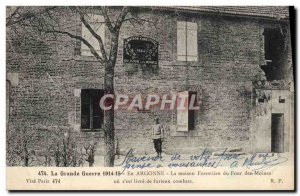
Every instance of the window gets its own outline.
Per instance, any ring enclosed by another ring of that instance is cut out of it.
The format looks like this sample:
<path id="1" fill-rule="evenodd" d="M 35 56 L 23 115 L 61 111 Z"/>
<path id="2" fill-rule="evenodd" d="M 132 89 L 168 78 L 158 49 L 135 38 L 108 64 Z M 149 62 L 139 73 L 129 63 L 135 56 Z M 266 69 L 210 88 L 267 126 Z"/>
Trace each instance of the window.
<path id="1" fill-rule="evenodd" d="M 197 105 L 197 94 L 196 92 L 188 91 L 184 91 L 182 92 L 178 92 L 177 107 L 177 131 L 182 131 L 186 132 L 190 130 L 194 130 L 195 128 L 195 114 L 196 110 L 192 110 L 190 107 L 190 105 L 195 106 Z M 183 101 L 181 102 L 182 99 L 184 99 L 184 105 L 183 103 L 182 105 Z"/>
<path id="2" fill-rule="evenodd" d="M 271 28 L 266 28 L 263 33 L 264 37 L 264 41 L 265 61 L 265 65 L 261 67 L 264 71 L 267 79 L 267 81 L 278 80 L 283 79 L 284 75 L 284 68 L 283 64 L 284 54 L 284 37 L 280 29 L 278 28 L 273 29 Z"/>
<path id="3" fill-rule="evenodd" d="M 103 43 L 106 43 L 104 42 L 105 34 L 105 27 L 104 20 L 103 16 L 99 15 L 96 15 L 88 14 L 86 18 L 87 21 L 95 32 L 102 38 Z M 94 48 L 98 53 L 100 55 L 101 55 L 100 48 L 99 44 L 97 40 L 90 32 L 85 26 L 82 22 L 82 37 L 88 41 Z M 81 55 L 84 56 L 93 56 L 93 54 L 91 53 L 89 48 L 83 43 L 81 43 Z"/>
<path id="4" fill-rule="evenodd" d="M 180 61 L 198 61 L 198 51 L 197 32 L 197 23 L 190 22 L 184 21 L 177 21 L 177 60 Z"/>
<path id="5" fill-rule="evenodd" d="M 285 98 L 282 98 L 280 95 L 279 97 L 279 103 L 285 103 Z"/>
<path id="6" fill-rule="evenodd" d="M 83 131 L 96 131 L 102 128 L 103 126 L 103 118 L 104 112 L 100 108 L 99 103 L 101 98 L 104 94 L 104 91 L 99 89 L 82 89 L 81 94 L 81 127 Z"/>

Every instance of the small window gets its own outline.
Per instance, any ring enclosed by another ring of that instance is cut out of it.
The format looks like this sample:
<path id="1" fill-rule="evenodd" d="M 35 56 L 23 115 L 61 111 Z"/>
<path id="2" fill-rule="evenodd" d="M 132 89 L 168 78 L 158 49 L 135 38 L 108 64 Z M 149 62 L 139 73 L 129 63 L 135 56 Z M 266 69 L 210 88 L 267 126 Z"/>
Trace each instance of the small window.
<path id="1" fill-rule="evenodd" d="M 279 97 L 279 103 L 285 103 L 285 99 L 280 96 Z"/>
<path id="2" fill-rule="evenodd" d="M 263 98 L 259 98 L 258 101 L 258 103 L 264 103 L 265 101 L 265 99 Z"/>
<path id="3" fill-rule="evenodd" d="M 87 17 L 85 17 L 87 21 L 90 25 L 93 30 L 102 38 L 103 43 L 106 43 L 104 42 L 105 34 L 105 30 L 104 17 L 100 15 L 96 15 L 88 14 Z M 101 57 L 100 47 L 98 41 L 85 26 L 82 22 L 82 37 L 88 41 L 98 53 Z M 81 55 L 84 56 L 93 56 L 93 54 L 91 53 L 89 48 L 83 43 L 81 43 Z"/>
<path id="4" fill-rule="evenodd" d="M 99 131 L 102 127 L 103 129 L 103 117 L 104 113 L 102 109 L 100 108 L 99 103 L 101 98 L 104 94 L 103 90 L 97 89 L 82 89 L 81 94 L 81 127 L 83 131 Z"/>
<path id="5" fill-rule="evenodd" d="M 197 32 L 197 23 L 184 21 L 177 21 L 177 60 L 180 61 L 198 61 L 198 51 Z"/>
<path id="6" fill-rule="evenodd" d="M 266 76 L 267 81 L 278 80 L 279 80 L 283 79 L 284 75 L 284 68 L 283 64 L 284 54 L 284 37 L 281 30 L 278 28 L 266 28 L 263 33 L 264 37 L 264 41 L 265 61 L 265 65 L 261 67 L 264 71 Z"/>
<path id="7" fill-rule="evenodd" d="M 195 113 L 196 111 L 189 108 L 191 104 L 191 100 L 194 107 L 195 106 L 197 105 L 197 93 L 195 92 L 188 91 L 184 91 L 182 92 L 178 92 L 177 105 L 177 131 L 181 131 L 186 132 L 190 130 L 194 130 L 195 128 Z M 182 99 L 185 99 L 184 104 L 181 103 L 183 103 Z"/>

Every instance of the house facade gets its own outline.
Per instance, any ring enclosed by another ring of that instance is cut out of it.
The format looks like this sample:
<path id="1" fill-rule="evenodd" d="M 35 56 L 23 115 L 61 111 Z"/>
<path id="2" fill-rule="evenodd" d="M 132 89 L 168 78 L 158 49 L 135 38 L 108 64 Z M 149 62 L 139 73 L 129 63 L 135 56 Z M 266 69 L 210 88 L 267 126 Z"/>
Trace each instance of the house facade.
<path id="1" fill-rule="evenodd" d="M 195 93 L 199 109 L 194 111 L 162 110 L 158 108 L 147 109 L 115 110 L 115 135 L 117 148 L 124 154 L 131 148 L 138 154 L 154 154 L 151 128 L 154 123 L 154 119 L 158 116 L 165 129 L 165 137 L 162 150 L 166 153 L 196 153 L 205 148 L 217 150 L 227 148 L 234 151 L 251 152 L 289 152 L 293 138 L 293 114 L 294 102 L 292 48 L 288 7 L 139 7 L 127 17 L 135 17 L 140 19 L 124 22 L 120 31 L 117 62 L 115 69 L 115 94 L 128 94 L 131 100 L 136 95 L 146 96 L 150 94 L 167 95 L 168 98 L 180 94 L 188 96 Z M 97 104 L 103 95 L 104 69 L 83 43 L 64 35 L 49 36 L 44 39 L 35 39 L 25 34 L 19 37 L 7 35 L 7 124 L 8 130 L 21 128 L 34 130 L 46 141 L 54 132 L 59 138 L 71 133 L 78 146 L 97 140 L 97 152 L 101 154 L 104 148 L 103 135 L 103 112 Z M 61 10 L 58 22 L 70 33 L 83 36 L 98 48 L 97 43 L 80 21 L 77 15 L 71 11 Z M 100 10 L 90 8 L 87 13 L 92 26 L 103 39 L 109 51 L 109 32 L 103 21 Z"/>

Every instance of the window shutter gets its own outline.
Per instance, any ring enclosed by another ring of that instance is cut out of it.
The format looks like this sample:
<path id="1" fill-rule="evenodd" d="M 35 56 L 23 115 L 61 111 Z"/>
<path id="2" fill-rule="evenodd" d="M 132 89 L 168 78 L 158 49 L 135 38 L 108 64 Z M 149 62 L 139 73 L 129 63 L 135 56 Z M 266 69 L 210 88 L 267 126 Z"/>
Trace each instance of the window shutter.
<path id="1" fill-rule="evenodd" d="M 82 24 L 82 37 L 90 43 L 91 43 L 91 35 L 87 28 L 83 25 L 85 24 Z M 91 56 L 91 54 L 89 49 L 83 42 L 81 45 L 81 55 L 86 56 Z"/>
<path id="2" fill-rule="evenodd" d="M 263 27 L 259 27 L 259 52 L 260 66 L 264 65 L 266 64 L 265 59 L 266 59 L 265 56 L 265 42 L 264 29 Z"/>
<path id="3" fill-rule="evenodd" d="M 188 130 L 189 121 L 188 116 L 189 118 L 188 102 L 189 92 L 187 91 L 183 91 L 185 92 L 178 92 L 177 103 L 177 131 L 187 132 Z M 181 102 L 181 98 L 182 100 L 184 97 L 185 101 L 183 106 L 185 107 L 180 106 Z"/>
<path id="4" fill-rule="evenodd" d="M 76 14 L 76 34 L 77 36 L 81 36 L 82 34 L 81 35 L 82 31 L 81 33 L 82 29 L 81 22 L 78 15 L 80 14 Z M 75 56 L 80 55 L 81 55 L 81 44 L 82 44 L 80 40 L 76 39 L 75 38 L 75 43 L 74 54 Z"/>
<path id="5" fill-rule="evenodd" d="M 81 96 L 81 128 L 84 129 L 88 129 L 90 128 L 91 114 L 90 116 L 91 109 L 90 105 L 91 97 L 90 93 L 88 89 L 82 89 Z"/>
<path id="6" fill-rule="evenodd" d="M 105 27 L 104 20 L 103 16 L 99 15 L 93 15 L 89 14 L 87 18 L 86 16 L 86 19 L 92 28 L 102 39 L 103 43 L 105 43 Z M 82 22 L 82 37 L 88 41 L 94 48 L 98 53 L 101 57 L 100 48 L 98 41 L 90 32 L 85 26 Z M 86 45 L 82 43 L 81 46 L 81 54 L 84 56 L 93 56 L 93 55 L 90 51 L 90 50 Z"/>
<path id="7" fill-rule="evenodd" d="M 74 131 L 79 132 L 80 132 L 81 126 L 81 96 L 81 89 L 74 89 L 74 105 L 75 103 L 74 108 L 74 121 L 72 121 L 70 122 L 73 127 Z"/>
<path id="8" fill-rule="evenodd" d="M 187 22 L 187 61 L 198 61 L 198 50 L 197 33 L 197 23 L 189 22 Z"/>
<path id="9" fill-rule="evenodd" d="M 75 56 L 82 54 L 81 53 L 81 41 L 77 40 L 75 40 L 75 48 L 74 52 Z"/>
<path id="10" fill-rule="evenodd" d="M 177 22 L 177 60 L 180 61 L 186 61 L 186 22 L 178 21 Z"/>

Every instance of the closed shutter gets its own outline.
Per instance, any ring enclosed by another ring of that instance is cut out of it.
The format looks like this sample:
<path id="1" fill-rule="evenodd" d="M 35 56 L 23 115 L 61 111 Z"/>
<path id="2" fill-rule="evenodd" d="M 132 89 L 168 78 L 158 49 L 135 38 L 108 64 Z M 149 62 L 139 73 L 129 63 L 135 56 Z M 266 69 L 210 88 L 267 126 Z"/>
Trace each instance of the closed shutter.
<path id="1" fill-rule="evenodd" d="M 180 61 L 198 61 L 198 51 L 197 30 L 197 23 L 191 22 L 181 21 L 177 21 L 177 60 Z"/>
<path id="2" fill-rule="evenodd" d="M 177 21 L 177 60 L 180 61 L 186 61 L 186 29 L 186 22 Z"/>
<path id="3" fill-rule="evenodd" d="M 197 34 L 197 23 L 187 22 L 187 61 L 198 61 L 198 51 Z"/>
<path id="4" fill-rule="evenodd" d="M 104 42 L 105 34 L 105 27 L 104 20 L 103 16 L 99 15 L 95 15 L 89 14 L 88 15 L 86 18 L 91 27 L 102 39 L 103 43 L 106 43 Z M 102 55 L 100 51 L 100 47 L 98 41 L 85 26 L 82 22 L 82 37 L 88 41 L 98 53 L 101 57 Z M 82 43 L 81 46 L 81 55 L 86 56 L 93 56 L 93 55 L 90 51 L 90 50 L 86 45 Z"/>
<path id="5" fill-rule="evenodd" d="M 185 92 L 178 92 L 177 103 L 177 131 L 181 131 L 186 132 L 188 131 L 188 127 L 189 123 L 188 119 L 189 115 L 188 104 L 188 100 L 189 92 L 187 91 L 183 91 Z"/>

